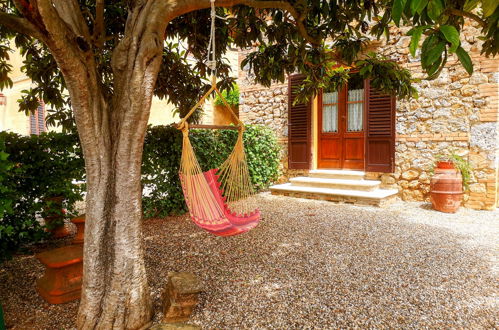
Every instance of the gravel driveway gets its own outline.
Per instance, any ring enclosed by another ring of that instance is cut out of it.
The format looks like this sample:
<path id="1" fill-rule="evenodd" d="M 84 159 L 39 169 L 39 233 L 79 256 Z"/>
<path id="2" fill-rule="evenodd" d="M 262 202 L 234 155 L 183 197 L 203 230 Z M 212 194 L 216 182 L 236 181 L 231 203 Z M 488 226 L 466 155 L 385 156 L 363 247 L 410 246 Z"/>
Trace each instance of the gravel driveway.
<path id="1" fill-rule="evenodd" d="M 362 328 L 499 328 L 499 211 L 475 211 L 463 209 L 453 216 L 430 210 L 427 204 L 398 202 L 384 209 L 337 204 L 278 196 L 263 193 L 253 200 L 260 208 L 264 217 L 260 225 L 249 233 L 235 237 L 219 238 L 201 231 L 184 217 L 146 220 L 145 224 L 146 254 L 149 276 L 156 307 L 159 311 L 161 289 L 168 271 L 192 271 L 203 280 L 206 290 L 190 322 L 207 329 L 222 328 L 273 328 L 277 329 L 357 327 Z M 0 298 L 3 303 L 8 324 L 17 328 L 72 328 L 78 303 L 53 306 L 47 304 L 36 295 L 33 285 L 34 280 L 42 274 L 42 268 L 33 256 L 22 256 L 8 263 L 0 271 Z"/>

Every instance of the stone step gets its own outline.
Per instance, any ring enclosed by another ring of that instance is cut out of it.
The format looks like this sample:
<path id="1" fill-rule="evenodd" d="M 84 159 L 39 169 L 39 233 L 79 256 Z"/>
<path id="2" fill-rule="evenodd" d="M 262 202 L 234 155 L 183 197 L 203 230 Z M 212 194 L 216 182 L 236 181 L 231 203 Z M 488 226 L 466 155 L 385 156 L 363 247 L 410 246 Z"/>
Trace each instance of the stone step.
<path id="1" fill-rule="evenodd" d="M 294 186 L 316 187 L 321 188 L 325 188 L 349 190 L 372 191 L 380 187 L 381 182 L 372 180 L 346 179 L 334 179 L 311 177 L 296 177 L 290 179 L 290 183 Z"/>
<path id="2" fill-rule="evenodd" d="M 365 171 L 347 170 L 331 170 L 318 169 L 314 170 L 309 170 L 309 176 L 311 177 L 318 178 L 335 179 L 358 180 L 362 180 L 365 175 Z"/>
<path id="3" fill-rule="evenodd" d="M 300 186 L 296 186 L 290 183 L 271 186 L 270 189 L 273 195 L 281 195 L 293 197 L 324 200 L 336 202 L 340 202 L 356 204 L 360 204 L 378 206 L 384 206 L 393 200 L 399 192 L 395 189 L 377 189 L 373 191 L 365 191 L 341 189 L 322 188 L 316 187 Z"/>

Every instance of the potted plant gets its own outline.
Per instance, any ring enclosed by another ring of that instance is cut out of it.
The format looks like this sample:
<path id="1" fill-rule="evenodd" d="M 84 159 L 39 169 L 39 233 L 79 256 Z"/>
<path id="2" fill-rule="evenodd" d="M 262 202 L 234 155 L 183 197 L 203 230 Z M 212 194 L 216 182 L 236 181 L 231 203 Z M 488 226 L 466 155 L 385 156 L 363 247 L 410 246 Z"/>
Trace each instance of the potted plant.
<path id="1" fill-rule="evenodd" d="M 214 101 L 213 116 L 213 123 L 216 125 L 227 125 L 235 122 L 225 105 L 221 98 L 217 95 Z M 239 104 L 239 90 L 238 86 L 235 82 L 230 90 L 223 90 L 222 93 L 223 97 L 226 99 L 227 103 L 235 114 L 239 117 L 239 112 L 238 108 Z"/>
<path id="2" fill-rule="evenodd" d="M 463 193 L 463 188 L 467 190 L 469 183 L 472 169 L 468 161 L 454 152 L 451 152 L 445 155 L 437 155 L 436 165 L 433 176 L 430 183 L 430 199 L 434 209 L 448 213 L 455 213 L 461 205 Z"/>

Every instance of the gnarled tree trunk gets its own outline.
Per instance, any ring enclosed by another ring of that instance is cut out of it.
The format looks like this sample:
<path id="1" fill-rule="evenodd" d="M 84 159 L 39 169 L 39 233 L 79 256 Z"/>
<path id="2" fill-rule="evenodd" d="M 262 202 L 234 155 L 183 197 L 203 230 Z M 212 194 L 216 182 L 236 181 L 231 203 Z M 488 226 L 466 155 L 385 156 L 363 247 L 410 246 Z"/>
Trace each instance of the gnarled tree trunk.
<path id="1" fill-rule="evenodd" d="M 135 0 L 127 1 L 129 7 L 125 30 L 112 54 L 113 93 L 105 93 L 95 59 L 101 50 L 105 37 L 104 20 L 104 0 L 96 0 L 97 22 L 92 33 L 82 14 L 79 0 L 53 0 L 21 1 L 13 0 L 22 17 L 1 12 L 1 24 L 19 32 L 36 38 L 48 47 L 64 77 L 70 96 L 85 160 L 87 181 L 86 226 L 84 242 L 84 268 L 82 293 L 77 322 L 79 329 L 138 329 L 149 325 L 152 315 L 151 301 L 145 268 L 142 229 L 141 180 L 141 167 L 143 146 L 154 88 L 161 64 L 165 30 L 169 21 L 183 13 L 211 6 L 209 0 Z M 245 0 L 218 0 L 219 5 L 232 6 Z"/>

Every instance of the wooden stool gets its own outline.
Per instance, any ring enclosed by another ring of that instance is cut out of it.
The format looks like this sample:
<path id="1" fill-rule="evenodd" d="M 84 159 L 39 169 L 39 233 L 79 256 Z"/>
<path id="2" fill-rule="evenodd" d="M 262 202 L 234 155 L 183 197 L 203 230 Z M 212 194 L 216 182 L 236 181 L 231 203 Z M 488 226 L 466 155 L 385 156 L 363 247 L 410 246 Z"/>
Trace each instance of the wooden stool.
<path id="1" fill-rule="evenodd" d="M 72 223 L 76 225 L 77 229 L 76 235 L 75 236 L 72 242 L 72 244 L 83 244 L 84 240 L 85 219 L 85 215 L 81 215 L 77 217 L 76 217 L 71 220 Z"/>
<path id="2" fill-rule="evenodd" d="M 45 273 L 43 277 L 37 280 L 37 290 L 42 297 L 48 302 L 52 304 L 59 304 L 68 302 L 74 300 L 79 299 L 81 295 L 82 278 L 83 268 L 83 246 L 79 244 L 75 245 L 66 246 L 37 254 L 36 256 L 39 261 L 46 266 Z"/>

